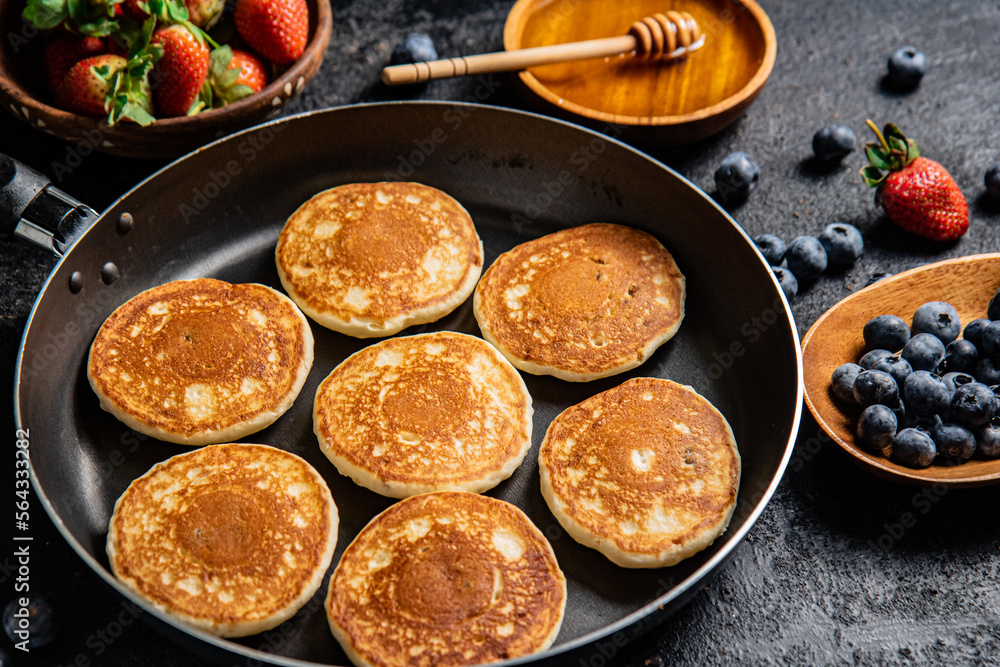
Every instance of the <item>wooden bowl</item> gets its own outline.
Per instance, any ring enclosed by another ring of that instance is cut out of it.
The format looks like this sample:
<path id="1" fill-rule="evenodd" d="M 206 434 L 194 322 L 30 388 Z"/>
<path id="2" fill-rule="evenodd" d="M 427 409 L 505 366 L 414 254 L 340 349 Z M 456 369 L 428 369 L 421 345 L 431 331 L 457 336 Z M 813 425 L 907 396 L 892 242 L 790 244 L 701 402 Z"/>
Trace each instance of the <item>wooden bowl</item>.
<path id="1" fill-rule="evenodd" d="M 696 141 L 720 131 L 743 114 L 762 89 L 775 63 L 776 41 L 773 26 L 764 11 L 752 0 L 554 0 L 518 0 L 508 15 L 503 36 L 505 49 L 509 50 L 626 34 L 632 22 L 667 10 L 686 11 L 693 16 L 705 38 L 705 45 L 680 61 L 662 63 L 629 57 L 594 59 L 531 68 L 518 74 L 519 80 L 528 95 L 543 112 L 601 129 L 614 125 L 619 138 L 645 140 L 665 145 L 680 145 Z"/>
<path id="2" fill-rule="evenodd" d="M 946 465 L 936 462 L 925 469 L 912 469 L 860 448 L 854 443 L 854 432 L 860 412 L 858 406 L 847 406 L 832 394 L 830 381 L 833 371 L 844 362 L 856 362 L 865 350 L 861 329 L 870 318 L 886 313 L 897 315 L 909 323 L 915 310 L 928 301 L 945 301 L 951 303 L 959 313 L 963 326 L 974 319 L 984 317 L 988 304 L 1000 285 L 1000 253 L 958 258 L 930 264 L 903 272 L 882 280 L 845 298 L 821 316 L 809 330 L 802 341 L 806 405 L 822 429 L 859 464 L 879 476 L 910 484 L 929 485 L 941 484 L 958 487 L 986 486 L 1000 482 L 1000 460 L 988 460 L 975 457 L 962 464 Z"/>
<path id="3" fill-rule="evenodd" d="M 303 55 L 293 64 L 279 69 L 274 79 L 261 91 L 230 105 L 188 117 L 161 119 L 144 128 L 128 121 L 110 127 L 106 120 L 77 115 L 50 105 L 51 96 L 45 88 L 40 65 L 43 39 L 39 31 L 20 16 L 25 0 L 0 0 L 0 34 L 6 35 L 0 53 L 0 104 L 32 127 L 59 138 L 100 152 L 121 156 L 159 159 L 176 157 L 234 131 L 256 124 L 279 111 L 282 105 L 300 91 L 319 69 L 329 43 L 332 25 L 332 12 L 329 0 L 306 0 L 310 14 L 309 38 Z"/>

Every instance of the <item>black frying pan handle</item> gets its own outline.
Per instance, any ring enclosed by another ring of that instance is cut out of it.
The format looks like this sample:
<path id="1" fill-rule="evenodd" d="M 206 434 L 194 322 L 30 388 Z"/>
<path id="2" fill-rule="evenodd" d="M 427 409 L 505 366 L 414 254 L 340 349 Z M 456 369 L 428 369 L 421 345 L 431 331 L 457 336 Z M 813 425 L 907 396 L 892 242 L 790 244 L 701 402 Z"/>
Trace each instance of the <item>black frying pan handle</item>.
<path id="1" fill-rule="evenodd" d="M 61 257 L 75 242 L 99 217 L 96 212 L 52 185 L 44 175 L 5 155 L 0 152 L 0 240 L 15 236 L 47 249 Z"/>

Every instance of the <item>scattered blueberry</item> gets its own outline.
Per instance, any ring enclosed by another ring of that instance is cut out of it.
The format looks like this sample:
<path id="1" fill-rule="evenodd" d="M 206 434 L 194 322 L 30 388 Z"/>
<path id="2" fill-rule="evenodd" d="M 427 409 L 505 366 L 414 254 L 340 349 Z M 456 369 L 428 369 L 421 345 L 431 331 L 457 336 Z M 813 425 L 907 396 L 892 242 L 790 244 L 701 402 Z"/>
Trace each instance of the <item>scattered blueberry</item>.
<path id="1" fill-rule="evenodd" d="M 852 404 L 856 403 L 853 393 L 853 388 L 855 380 L 858 374 L 864 370 L 860 365 L 848 362 L 838 367 L 833 373 L 831 377 L 831 383 L 833 392 L 839 399 Z"/>
<path id="2" fill-rule="evenodd" d="M 992 321 L 985 318 L 979 318 L 968 323 L 965 328 L 963 334 L 963 338 L 973 343 L 980 353 L 984 352 L 982 345 L 982 334 Z"/>
<path id="3" fill-rule="evenodd" d="M 853 225 L 838 222 L 827 225 L 818 237 L 826 253 L 829 265 L 842 267 L 853 265 L 863 254 L 864 242 L 860 231 Z"/>
<path id="4" fill-rule="evenodd" d="M 996 162 L 987 169 L 984 178 L 985 187 L 988 195 L 995 199 L 1000 199 L 1000 162 Z"/>
<path id="5" fill-rule="evenodd" d="M 873 370 L 864 370 L 856 376 L 853 388 L 853 392 L 856 402 L 864 408 L 874 404 L 882 404 L 892 408 L 899 404 L 899 389 L 893 377 L 885 372 Z"/>
<path id="6" fill-rule="evenodd" d="M 988 357 L 979 360 L 974 371 L 973 376 L 980 382 L 989 386 L 1000 385 L 1000 363 L 992 358 Z"/>
<path id="7" fill-rule="evenodd" d="M 776 267 L 780 265 L 784 258 L 787 246 L 781 238 L 772 234 L 760 234 L 752 239 L 770 266 Z"/>
<path id="8" fill-rule="evenodd" d="M 864 325 L 862 333 L 866 346 L 870 349 L 884 349 L 899 352 L 911 336 L 909 325 L 900 317 L 889 314 L 882 314 L 871 319 Z"/>
<path id="9" fill-rule="evenodd" d="M 950 423 L 944 423 L 934 428 L 930 433 L 938 452 L 941 456 L 953 462 L 963 462 L 971 458 L 976 448 L 976 442 L 974 434 L 969 430 L 961 425 Z"/>
<path id="10" fill-rule="evenodd" d="M 901 350 L 901 356 L 908 361 L 914 370 L 935 371 L 944 360 L 946 353 L 945 344 L 937 337 L 928 333 L 918 333 L 910 338 Z"/>
<path id="11" fill-rule="evenodd" d="M 826 164 L 835 164 L 855 150 L 856 144 L 856 134 L 848 127 L 840 125 L 831 125 L 823 128 L 814 134 L 812 141 L 813 152 L 818 160 Z"/>
<path id="12" fill-rule="evenodd" d="M 981 338 L 981 345 L 985 357 L 996 357 L 1000 356 L 1000 320 L 991 322 L 983 331 Z"/>
<path id="13" fill-rule="evenodd" d="M 5 608 L 3 612 L 3 626 L 6 634 L 13 642 L 17 643 L 27 639 L 29 649 L 38 649 L 50 644 L 55 638 L 57 627 L 55 621 L 55 610 L 51 604 L 45 596 L 36 594 L 29 597 L 27 607 L 22 607 L 19 599 L 12 600 Z M 26 618 L 21 612 L 26 609 L 27 613 Z"/>
<path id="14" fill-rule="evenodd" d="M 872 369 L 876 363 L 885 358 L 893 355 L 893 353 L 886 349 L 875 349 L 868 352 L 859 359 L 858 363 L 863 369 L 868 370 Z"/>
<path id="15" fill-rule="evenodd" d="M 881 359 L 874 364 L 871 369 L 885 372 L 892 376 L 896 382 L 898 387 L 903 387 L 906 379 L 912 372 L 912 368 L 908 362 L 895 354 Z"/>
<path id="16" fill-rule="evenodd" d="M 1000 417 L 996 417 L 989 422 L 973 429 L 977 445 L 976 452 L 985 458 L 994 459 L 1000 457 Z"/>
<path id="17" fill-rule="evenodd" d="M 936 446 L 929 433 L 921 429 L 915 428 L 905 428 L 898 432 L 894 438 L 892 446 L 892 458 L 902 464 L 914 468 L 925 468 L 932 463 L 937 453 Z"/>
<path id="18" fill-rule="evenodd" d="M 430 61 L 439 59 L 432 39 L 425 33 L 408 33 L 400 43 L 394 48 L 390 58 L 390 64 L 394 65 Z"/>
<path id="19" fill-rule="evenodd" d="M 743 151 L 737 151 L 726 156 L 714 174 L 714 178 L 719 196 L 722 201 L 728 203 L 738 203 L 744 201 L 757 186 L 760 175 L 760 168 L 758 164 L 753 158 Z"/>
<path id="20" fill-rule="evenodd" d="M 785 258 L 788 269 L 801 281 L 813 280 L 823 273 L 827 267 L 828 263 L 827 255 L 823 245 L 817 237 L 806 235 L 802 235 L 797 237 L 790 242 L 786 251 Z"/>
<path id="21" fill-rule="evenodd" d="M 924 303 L 915 311 L 911 324 L 911 334 L 928 333 L 935 335 L 946 345 L 957 338 L 961 332 L 961 324 L 959 316 L 955 308 L 950 303 L 939 301 Z"/>
<path id="22" fill-rule="evenodd" d="M 798 291 L 798 282 L 795 276 L 787 269 L 782 267 L 772 266 L 772 270 L 776 277 L 783 292 L 788 300 L 794 299 Z"/>
<path id="23" fill-rule="evenodd" d="M 970 374 L 974 372 L 979 356 L 978 350 L 974 344 L 963 338 L 957 339 L 947 344 L 946 349 L 946 355 L 943 364 L 943 369 L 947 372 L 957 372 Z"/>
<path id="24" fill-rule="evenodd" d="M 903 395 L 908 411 L 912 411 L 933 414 L 937 414 L 949 408 L 951 395 L 947 387 L 942 381 L 927 371 L 919 370 L 913 372 L 906 378 L 903 388 Z"/>
<path id="25" fill-rule="evenodd" d="M 897 430 L 897 418 L 895 414 L 889 407 L 879 404 L 868 406 L 861 414 L 857 428 L 857 434 L 860 444 L 873 451 L 881 453 L 886 456 L 890 455 L 892 442 Z"/>
<path id="26" fill-rule="evenodd" d="M 957 387 L 951 401 L 951 417 L 955 422 L 968 427 L 974 427 L 989 422 L 995 414 L 997 402 L 993 390 L 987 385 L 977 382 L 972 382 Z"/>
<path id="27" fill-rule="evenodd" d="M 924 54 L 911 46 L 907 46 L 894 51 L 888 61 L 888 81 L 891 86 L 899 90 L 908 91 L 916 88 L 927 71 L 927 60 Z"/>

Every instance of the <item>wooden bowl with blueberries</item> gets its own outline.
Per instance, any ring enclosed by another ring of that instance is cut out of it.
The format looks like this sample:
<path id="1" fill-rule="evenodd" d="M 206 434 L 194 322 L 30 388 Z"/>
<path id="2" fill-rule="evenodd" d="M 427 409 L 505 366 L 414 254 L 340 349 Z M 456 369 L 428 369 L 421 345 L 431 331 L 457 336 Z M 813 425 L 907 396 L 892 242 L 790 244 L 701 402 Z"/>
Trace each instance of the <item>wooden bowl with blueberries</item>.
<path id="1" fill-rule="evenodd" d="M 38 131 L 106 153 L 120 156 L 163 159 L 174 157 L 272 116 L 307 84 L 319 68 L 330 40 L 332 12 L 329 0 L 181 0 L 124 0 L 115 3 L 81 0 L 82 9 L 71 17 L 54 0 L 0 0 L 0 31 L 7 36 L 0 51 L 0 99 L 5 109 Z M 269 5 L 282 4 L 281 19 L 269 18 Z"/>
<path id="2" fill-rule="evenodd" d="M 806 405 L 823 430 L 860 465 L 882 477 L 909 484 L 963 487 L 987 486 L 1000 481 L 1000 346 L 1000 252 L 952 259 L 915 268 L 884 279 L 845 298 L 817 320 L 802 340 Z"/>

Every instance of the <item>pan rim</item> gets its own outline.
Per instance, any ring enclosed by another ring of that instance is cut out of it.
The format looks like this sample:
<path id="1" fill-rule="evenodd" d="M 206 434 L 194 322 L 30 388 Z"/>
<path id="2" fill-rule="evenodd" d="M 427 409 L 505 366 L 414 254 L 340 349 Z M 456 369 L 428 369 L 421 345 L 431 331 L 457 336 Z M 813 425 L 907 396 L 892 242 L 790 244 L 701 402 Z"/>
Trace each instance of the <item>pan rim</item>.
<path id="1" fill-rule="evenodd" d="M 266 128 L 314 116 L 375 108 L 398 107 L 459 107 L 481 112 L 528 117 L 534 122 L 552 123 L 611 143 L 671 174 L 717 210 L 754 250 L 762 268 L 766 271 L 787 318 L 796 365 L 795 402 L 791 427 L 780 461 L 767 487 L 762 491 L 755 490 L 752 508 L 735 531 L 722 534 L 725 542 L 711 558 L 681 581 L 644 606 L 605 626 L 553 646 L 544 652 L 496 663 L 496 665 L 522 665 L 550 659 L 578 650 L 633 626 L 687 593 L 696 585 L 704 581 L 730 558 L 768 505 L 783 478 L 792 454 L 801 423 L 804 394 L 804 376 L 801 344 L 791 307 L 773 273 L 748 234 L 729 213 L 690 180 L 655 158 L 613 137 L 573 123 L 532 112 L 467 102 L 421 100 L 351 104 L 310 111 L 279 118 L 223 137 L 172 161 L 138 183 L 108 206 L 98 217 L 93 226 L 79 237 L 77 244 L 112 210 L 133 192 L 193 155 Z M 29 458 L 29 472 L 33 491 L 58 531 L 87 566 L 115 591 L 163 624 L 225 652 L 283 667 L 331 666 L 277 655 L 228 640 L 182 624 L 130 592 L 89 553 L 66 526 L 49 499 Z M 14 413 L 16 429 L 22 429 L 20 389 L 25 346 L 35 323 L 35 314 L 60 268 L 73 255 L 74 243 L 52 269 L 34 302 L 19 344 L 14 373 Z"/>

